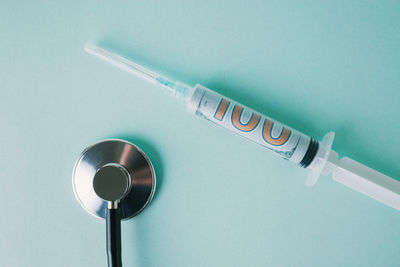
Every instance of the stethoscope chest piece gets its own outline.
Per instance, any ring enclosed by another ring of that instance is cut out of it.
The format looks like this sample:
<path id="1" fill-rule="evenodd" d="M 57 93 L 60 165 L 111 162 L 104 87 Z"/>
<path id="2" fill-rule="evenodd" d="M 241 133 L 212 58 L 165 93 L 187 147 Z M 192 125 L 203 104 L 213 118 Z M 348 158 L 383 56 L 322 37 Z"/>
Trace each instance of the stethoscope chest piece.
<path id="1" fill-rule="evenodd" d="M 107 209 L 109 208 L 110 203 L 116 202 L 119 207 L 121 219 L 128 219 L 138 214 L 148 205 L 152 198 L 155 190 L 155 174 L 154 169 L 149 159 L 143 151 L 135 145 L 127 141 L 116 139 L 109 139 L 97 143 L 85 149 L 80 156 L 75 165 L 73 171 L 73 187 L 75 195 L 82 206 L 85 210 L 96 217 L 105 218 Z"/>

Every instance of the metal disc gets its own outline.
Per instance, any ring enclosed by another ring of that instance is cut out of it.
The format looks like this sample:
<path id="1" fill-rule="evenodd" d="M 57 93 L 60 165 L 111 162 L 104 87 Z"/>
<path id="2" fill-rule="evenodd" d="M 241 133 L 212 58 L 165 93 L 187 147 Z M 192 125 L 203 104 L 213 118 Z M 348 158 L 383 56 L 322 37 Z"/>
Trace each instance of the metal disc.
<path id="1" fill-rule="evenodd" d="M 116 139 L 107 139 L 99 142 L 89 147 L 84 150 L 75 164 L 73 171 L 72 178 L 73 187 L 75 195 L 85 210 L 96 217 L 105 218 L 108 203 L 97 195 L 94 189 L 93 180 L 96 174 L 100 169 L 113 164 L 122 166 L 128 172 L 130 180 L 130 191 L 120 200 L 121 214 L 121 219 L 127 219 L 137 215 L 149 204 L 154 194 L 156 183 L 154 168 L 146 154 L 137 146 L 127 141 Z"/>

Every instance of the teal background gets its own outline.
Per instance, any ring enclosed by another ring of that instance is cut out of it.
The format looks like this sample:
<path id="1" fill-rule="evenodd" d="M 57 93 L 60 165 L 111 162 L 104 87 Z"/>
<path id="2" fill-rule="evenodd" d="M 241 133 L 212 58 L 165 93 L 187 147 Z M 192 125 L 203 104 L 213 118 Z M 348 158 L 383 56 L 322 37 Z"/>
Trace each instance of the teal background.
<path id="1" fill-rule="evenodd" d="M 0 200 L 2 211 L 0 218 L 0 266 L 106 266 L 104 222 L 87 214 L 76 201 L 71 184 L 71 174 L 74 162 L 85 147 L 104 138 L 124 138 L 140 145 L 153 160 L 158 177 L 158 190 L 152 203 L 140 216 L 123 223 L 123 261 L 125 266 L 400 266 L 400 213 L 325 177 L 312 189 L 303 186 L 307 171 L 279 158 L 257 145 L 186 112 L 184 107 L 149 84 L 94 58 L 83 51 L 83 44 L 90 41 L 112 49 L 162 73 L 192 85 L 200 83 L 318 139 L 331 130 L 336 131 L 335 150 L 400 180 L 399 150 L 400 146 L 400 1 L 160 1 L 0 1 Z"/>

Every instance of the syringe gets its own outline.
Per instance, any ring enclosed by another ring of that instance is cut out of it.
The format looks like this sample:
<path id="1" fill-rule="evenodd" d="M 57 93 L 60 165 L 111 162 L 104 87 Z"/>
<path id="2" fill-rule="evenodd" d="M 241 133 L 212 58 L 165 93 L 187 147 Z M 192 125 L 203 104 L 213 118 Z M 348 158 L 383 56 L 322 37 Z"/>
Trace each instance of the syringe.
<path id="1" fill-rule="evenodd" d="M 320 175 L 327 175 L 332 173 L 333 179 L 351 188 L 367 195 L 400 211 L 400 182 L 344 156 L 339 161 L 337 152 L 331 149 L 334 138 L 334 132 L 328 132 L 320 142 L 306 135 L 252 110 L 199 84 L 193 87 L 170 79 L 141 66 L 127 59 L 91 44 L 87 44 L 84 48 L 87 52 L 112 64 L 136 76 L 152 83 L 186 104 L 189 111 L 253 141 L 273 151 L 278 155 L 303 167 L 311 170 L 306 181 L 306 185 L 311 186 L 316 183 Z"/>

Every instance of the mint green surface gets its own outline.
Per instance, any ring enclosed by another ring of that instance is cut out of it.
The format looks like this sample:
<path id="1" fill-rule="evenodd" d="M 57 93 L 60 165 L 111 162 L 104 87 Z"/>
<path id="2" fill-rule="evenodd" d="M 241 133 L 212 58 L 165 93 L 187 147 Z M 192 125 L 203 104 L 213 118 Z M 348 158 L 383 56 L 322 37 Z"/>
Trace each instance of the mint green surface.
<path id="1" fill-rule="evenodd" d="M 85 147 L 104 138 L 124 138 L 140 145 L 153 160 L 158 177 L 158 187 L 153 203 L 139 216 L 123 223 L 123 266 L 177 267 L 208 266 L 224 267 L 239 266 L 400 266 L 400 213 L 378 202 L 324 177 L 311 189 L 303 186 L 307 171 L 277 157 L 266 149 L 190 114 L 173 99 L 146 83 L 88 55 L 82 49 L 85 42 L 90 41 L 112 49 L 162 73 L 192 85 L 198 82 L 318 139 L 330 130 L 336 131 L 335 150 L 400 180 L 400 1 L 156 1 L 0 1 L 0 115 L 1 134 L 0 149 L 0 204 L 0 266 L 106 266 L 105 241 L 105 222 L 91 216 L 80 207 L 72 191 L 71 174 L 74 162 Z"/>

